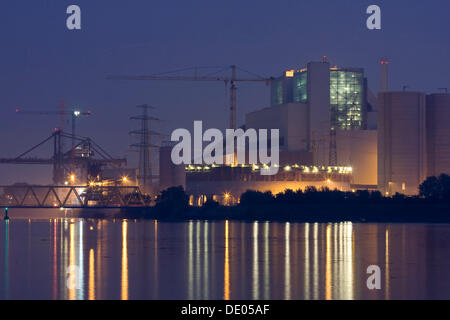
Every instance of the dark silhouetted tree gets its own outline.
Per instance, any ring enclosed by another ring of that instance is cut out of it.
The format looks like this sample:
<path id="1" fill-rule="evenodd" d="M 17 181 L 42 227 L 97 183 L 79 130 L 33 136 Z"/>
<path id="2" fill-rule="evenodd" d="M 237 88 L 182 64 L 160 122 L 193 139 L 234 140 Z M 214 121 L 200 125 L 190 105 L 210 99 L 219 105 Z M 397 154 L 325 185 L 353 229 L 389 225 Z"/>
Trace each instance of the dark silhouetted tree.
<path id="1" fill-rule="evenodd" d="M 203 204 L 202 209 L 203 209 L 207 211 L 212 210 L 216 210 L 221 207 L 220 206 L 219 202 L 216 201 L 211 199 L 209 199 Z"/>
<path id="2" fill-rule="evenodd" d="M 240 204 L 243 205 L 265 204 L 267 204 L 273 202 L 274 198 L 271 192 L 269 191 L 263 193 L 263 192 L 251 190 L 248 190 L 242 194 L 240 200 Z"/>
<path id="3" fill-rule="evenodd" d="M 156 201 L 156 208 L 160 214 L 169 216 L 174 216 L 179 215 L 183 213 L 188 209 L 189 203 L 189 198 L 182 186 L 172 187 L 162 191 L 160 195 Z"/>
<path id="4" fill-rule="evenodd" d="M 285 191 L 280 193 L 276 195 L 276 201 L 278 202 L 289 203 L 293 203 L 299 200 L 299 195 L 298 197 L 297 193 L 290 189 L 286 189 Z"/>
<path id="5" fill-rule="evenodd" d="M 441 200 L 442 198 L 441 181 L 437 177 L 431 176 L 433 177 L 428 177 L 419 187 L 419 195 L 427 199 L 436 200 Z"/>
<path id="6" fill-rule="evenodd" d="M 446 174 L 441 174 L 439 177 L 439 182 L 441 195 L 441 199 L 446 201 L 450 201 L 450 176 Z"/>

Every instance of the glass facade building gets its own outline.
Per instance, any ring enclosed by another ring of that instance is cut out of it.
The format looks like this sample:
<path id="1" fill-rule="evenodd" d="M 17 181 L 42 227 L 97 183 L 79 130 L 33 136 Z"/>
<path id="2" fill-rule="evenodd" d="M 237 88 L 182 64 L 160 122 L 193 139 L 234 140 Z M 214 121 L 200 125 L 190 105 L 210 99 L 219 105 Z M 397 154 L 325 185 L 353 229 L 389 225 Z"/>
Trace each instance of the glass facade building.
<path id="1" fill-rule="evenodd" d="M 276 79 L 271 82 L 271 105 L 274 106 L 288 103 L 292 102 L 292 78 L 288 77 L 281 77 Z"/>
<path id="2" fill-rule="evenodd" d="M 277 78 L 271 82 L 271 105 L 274 106 L 284 104 L 283 97 L 283 78 Z"/>
<path id="3" fill-rule="evenodd" d="M 364 118 L 365 116 L 366 84 L 364 76 L 364 70 L 359 68 L 342 68 L 332 67 L 329 73 L 330 97 L 330 122 L 333 129 L 347 130 L 360 129 L 365 129 L 366 122 Z M 303 70 L 294 72 L 292 77 L 283 76 L 274 80 L 271 84 L 271 105 L 274 106 L 287 103 L 308 103 L 308 71 L 304 68 Z"/>
<path id="4" fill-rule="evenodd" d="M 330 70 L 330 116 L 332 128 L 344 130 L 361 129 L 363 128 L 364 99 L 365 99 L 364 78 L 363 69 L 340 69 L 338 70 Z"/>
<path id="5" fill-rule="evenodd" d="M 305 72 L 299 72 L 295 74 L 294 73 L 293 82 L 293 102 L 298 103 L 306 103 L 307 101 L 307 71 L 303 71 Z"/>

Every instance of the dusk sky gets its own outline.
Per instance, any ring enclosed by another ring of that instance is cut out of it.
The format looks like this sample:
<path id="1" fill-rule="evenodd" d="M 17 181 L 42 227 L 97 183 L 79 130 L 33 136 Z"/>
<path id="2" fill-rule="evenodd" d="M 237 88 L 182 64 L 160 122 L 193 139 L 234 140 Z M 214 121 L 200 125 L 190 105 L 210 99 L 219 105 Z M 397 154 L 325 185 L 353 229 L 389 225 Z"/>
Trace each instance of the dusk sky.
<path id="1" fill-rule="evenodd" d="M 27 110 L 58 110 L 59 100 L 64 98 L 68 109 L 92 110 L 93 116 L 79 120 L 77 130 L 80 135 L 89 136 L 118 158 L 130 155 L 128 146 L 131 141 L 128 132 L 136 127 L 128 118 L 140 111 L 134 106 L 146 103 L 156 107 L 154 115 L 165 120 L 158 128 L 168 133 L 177 128 L 191 128 L 194 120 L 203 120 L 205 127 L 226 128 L 229 119 L 228 102 L 224 84 L 220 82 L 112 81 L 104 79 L 110 74 L 144 75 L 197 66 L 228 66 L 233 64 L 262 76 L 278 76 L 286 69 L 303 67 L 309 61 L 319 61 L 325 54 L 333 65 L 364 68 L 371 89 L 376 93 L 379 88 L 379 59 L 386 55 L 390 61 L 390 89 L 400 91 L 403 85 L 409 85 L 412 91 L 438 92 L 437 88 L 450 87 L 450 4 L 448 0 L 413 1 L 317 0 L 203 1 L 97 0 L 74 1 L 56 0 L 14 0 L 2 5 L 0 12 L 0 87 L 1 141 L 0 158 L 14 157 L 45 138 L 59 125 L 59 116 L 28 116 L 15 114 L 15 108 Z M 245 113 L 269 106 L 269 89 L 263 83 L 238 84 L 238 125 L 242 124 Z M 51 174 L 42 180 L 42 172 L 35 166 L 0 166 L 0 184 L 19 182 L 51 182 Z M 80 5 L 82 12 L 82 31 L 69 31 L 66 27 L 66 7 L 72 4 Z M 382 8 L 382 31 L 371 31 L 366 28 L 366 8 L 373 3 Z M 50 149 L 43 156 L 50 156 Z M 24 172 L 30 176 L 24 179 Z"/>

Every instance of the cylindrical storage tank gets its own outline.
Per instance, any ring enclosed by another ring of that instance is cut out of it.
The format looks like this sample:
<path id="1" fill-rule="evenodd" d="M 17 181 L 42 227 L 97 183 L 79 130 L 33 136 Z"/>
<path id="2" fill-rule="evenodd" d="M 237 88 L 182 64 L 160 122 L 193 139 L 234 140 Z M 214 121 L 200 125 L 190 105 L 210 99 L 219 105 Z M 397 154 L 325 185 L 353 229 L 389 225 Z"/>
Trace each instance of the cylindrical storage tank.
<path id="1" fill-rule="evenodd" d="M 173 165 L 173 162 L 172 165 L 172 182 L 173 186 L 182 186 L 186 191 L 186 176 L 185 165 Z"/>
<path id="2" fill-rule="evenodd" d="M 427 120 L 427 152 L 428 156 L 427 160 L 428 164 L 427 176 L 438 176 L 443 173 L 450 174 L 450 94 L 433 94 L 427 96 L 427 104 L 426 108 Z"/>
<path id="3" fill-rule="evenodd" d="M 391 195 L 397 192 L 410 195 L 418 194 L 418 187 L 426 178 L 427 171 L 426 140 L 426 125 L 425 94 L 418 92 L 403 92 L 379 92 L 378 132 L 378 183 L 379 189 L 387 195 Z"/>
<path id="4" fill-rule="evenodd" d="M 185 165 L 175 165 L 172 161 L 171 157 L 171 153 L 173 146 L 161 146 L 160 149 L 160 185 L 160 191 L 164 190 L 170 187 L 182 186 L 185 190 L 186 186 L 186 182 Z"/>

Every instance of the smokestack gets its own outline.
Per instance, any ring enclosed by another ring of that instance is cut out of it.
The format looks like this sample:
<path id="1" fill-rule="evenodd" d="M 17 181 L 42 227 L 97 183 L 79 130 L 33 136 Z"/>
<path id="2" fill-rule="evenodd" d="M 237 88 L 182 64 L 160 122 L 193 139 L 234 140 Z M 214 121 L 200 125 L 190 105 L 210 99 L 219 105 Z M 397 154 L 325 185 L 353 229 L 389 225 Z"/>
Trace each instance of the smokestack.
<path id="1" fill-rule="evenodd" d="M 384 56 L 381 60 L 380 65 L 380 91 L 383 92 L 389 91 L 388 72 L 388 68 L 389 62 L 387 58 L 385 57 Z"/>

